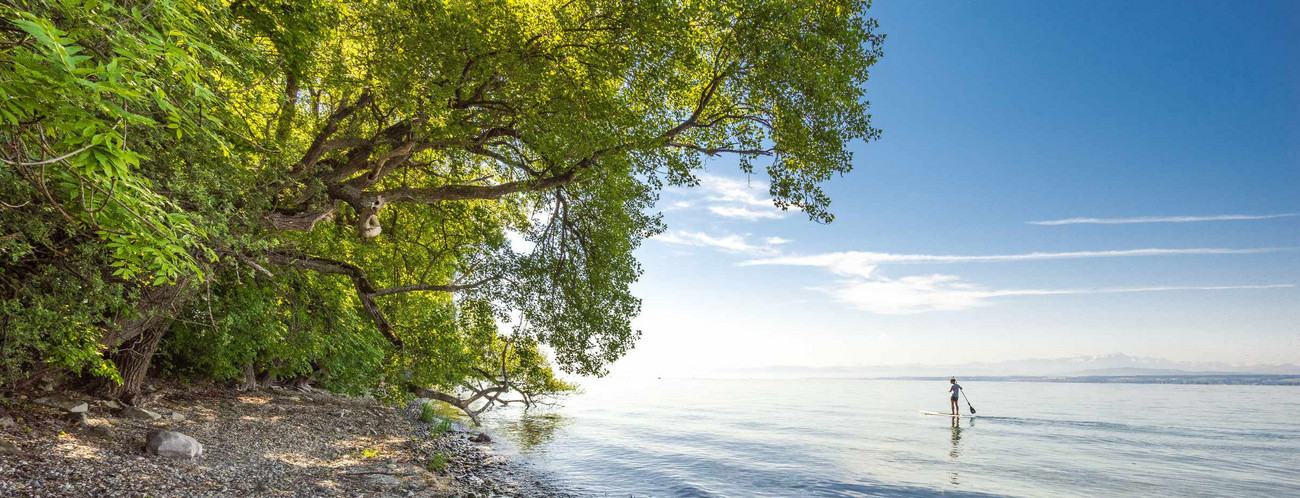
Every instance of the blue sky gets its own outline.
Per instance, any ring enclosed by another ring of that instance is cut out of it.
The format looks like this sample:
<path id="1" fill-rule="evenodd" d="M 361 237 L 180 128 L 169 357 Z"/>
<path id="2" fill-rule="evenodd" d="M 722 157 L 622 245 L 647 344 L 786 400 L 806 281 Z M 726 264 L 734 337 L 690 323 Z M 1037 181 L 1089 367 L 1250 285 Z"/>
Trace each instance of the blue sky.
<path id="1" fill-rule="evenodd" d="M 656 375 L 764 365 L 858 365 L 984 361 L 1118 352 L 1183 360 L 1247 363 L 1300 362 L 1300 215 L 1300 177 L 1300 2 L 968 2 L 879 0 L 870 11 L 888 35 L 885 56 L 872 72 L 868 88 L 874 123 L 885 131 L 878 142 L 854 145 L 855 171 L 828 184 L 837 221 L 825 226 L 770 207 L 762 177 L 744 178 L 729 159 L 711 164 L 702 189 L 666 191 L 660 204 L 670 229 L 638 251 L 646 272 L 635 291 L 646 301 L 636 325 L 645 333 L 636 350 L 612 369 L 616 373 Z M 1215 217 L 1242 215 L 1260 218 L 1033 225 L 1029 222 L 1086 218 Z"/>

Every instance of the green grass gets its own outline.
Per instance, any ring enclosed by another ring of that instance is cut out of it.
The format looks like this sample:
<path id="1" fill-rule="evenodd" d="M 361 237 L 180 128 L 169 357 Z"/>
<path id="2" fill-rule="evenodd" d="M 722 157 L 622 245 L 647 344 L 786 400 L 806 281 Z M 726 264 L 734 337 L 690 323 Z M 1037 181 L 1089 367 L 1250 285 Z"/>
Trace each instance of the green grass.
<path id="1" fill-rule="evenodd" d="M 428 470 L 432 472 L 440 472 L 446 469 L 449 459 L 448 455 L 439 451 L 430 459 L 426 462 L 425 467 Z"/>
<path id="2" fill-rule="evenodd" d="M 431 435 L 435 437 L 441 437 L 451 430 L 452 426 L 450 420 L 442 420 L 431 429 Z"/>
<path id="3" fill-rule="evenodd" d="M 432 401 L 422 404 L 419 420 L 425 423 L 434 424 L 430 431 L 430 435 L 434 437 L 441 437 L 452 429 L 452 422 L 439 412 L 439 405 Z"/>
<path id="4" fill-rule="evenodd" d="M 423 404 L 421 408 L 420 421 L 427 423 L 432 423 L 439 418 L 437 415 L 437 407 L 435 406 L 433 401 L 428 401 Z"/>

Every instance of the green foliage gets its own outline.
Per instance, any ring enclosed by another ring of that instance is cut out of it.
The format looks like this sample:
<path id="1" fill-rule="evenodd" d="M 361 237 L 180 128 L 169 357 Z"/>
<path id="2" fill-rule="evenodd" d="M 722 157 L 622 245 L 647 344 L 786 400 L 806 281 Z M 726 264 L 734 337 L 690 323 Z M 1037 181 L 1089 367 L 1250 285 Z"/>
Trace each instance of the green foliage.
<path id="1" fill-rule="evenodd" d="M 437 418 L 437 409 L 432 400 L 421 405 L 421 413 L 419 417 L 419 420 L 425 423 L 433 423 Z"/>
<path id="2" fill-rule="evenodd" d="M 431 435 L 436 438 L 440 438 L 452 430 L 452 426 L 450 421 L 443 419 L 438 422 L 430 431 Z"/>
<path id="3" fill-rule="evenodd" d="M 437 452 L 426 462 L 425 466 L 426 470 L 433 472 L 441 472 L 445 470 L 450 460 L 449 456 L 445 453 L 441 452 Z"/>
<path id="4" fill-rule="evenodd" d="M 401 402 L 426 387 L 457 395 L 503 385 L 524 401 L 574 390 L 555 371 L 601 376 L 640 336 L 630 325 L 641 304 L 629 288 L 642 271 L 633 254 L 643 240 L 665 230 L 654 205 L 663 186 L 692 186 L 710 156 L 735 155 L 744 173 L 766 172 L 777 207 L 800 209 L 820 223 L 833 219 L 820 184 L 851 169 L 848 143 L 880 135 L 870 124 L 864 85 L 884 39 L 857 0 L 566 1 L 428 0 L 364 1 L 35 0 L 0 3 L 0 334 L 0 379 L 11 384 L 43 368 L 113 378 L 120 374 L 104 356 L 122 345 L 115 332 L 158 318 L 167 327 L 154 367 L 165 376 L 235 382 L 249 373 Z M 150 292 L 172 284 L 198 290 L 173 306 L 149 301 Z M 534 247 L 523 253 L 506 240 L 519 235 Z"/>

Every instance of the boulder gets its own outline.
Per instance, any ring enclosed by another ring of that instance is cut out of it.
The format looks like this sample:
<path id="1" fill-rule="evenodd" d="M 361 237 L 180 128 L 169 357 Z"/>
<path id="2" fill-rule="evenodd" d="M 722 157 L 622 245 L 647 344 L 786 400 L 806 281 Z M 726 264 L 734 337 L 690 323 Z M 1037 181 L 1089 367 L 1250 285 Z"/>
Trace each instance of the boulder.
<path id="1" fill-rule="evenodd" d="M 468 439 L 472 442 L 479 443 L 486 443 L 491 442 L 491 438 L 484 433 L 480 433 Z"/>
<path id="2" fill-rule="evenodd" d="M 73 412 L 67 414 L 66 417 L 67 420 L 74 425 L 87 425 L 89 421 L 86 412 Z"/>
<path id="3" fill-rule="evenodd" d="M 110 410 L 119 410 L 123 408 L 122 404 L 116 401 L 112 400 L 108 400 L 101 403 L 104 407 Z"/>
<path id="4" fill-rule="evenodd" d="M 0 429 L 6 429 L 15 425 L 14 419 L 10 416 L 0 417 Z"/>
<path id="5" fill-rule="evenodd" d="M 0 438 L 0 455 L 21 455 L 22 451 L 19 447 L 10 442 Z"/>
<path id="6" fill-rule="evenodd" d="M 66 396 L 58 395 L 52 395 L 36 399 L 33 402 L 37 404 L 62 410 L 69 413 L 83 413 L 88 411 L 88 404 L 84 402 Z"/>
<path id="7" fill-rule="evenodd" d="M 162 415 L 149 410 L 132 406 L 125 406 L 119 413 L 119 417 L 137 420 L 146 420 L 151 421 L 160 419 Z"/>
<path id="8" fill-rule="evenodd" d="M 182 413 L 173 411 L 170 415 L 170 419 L 176 421 L 181 421 L 186 420 L 186 416 Z"/>
<path id="9" fill-rule="evenodd" d="M 162 430 L 155 430 L 148 434 L 146 442 L 146 451 L 150 454 L 164 457 L 190 459 L 202 456 L 203 450 L 203 445 L 190 436 L 178 432 Z"/>

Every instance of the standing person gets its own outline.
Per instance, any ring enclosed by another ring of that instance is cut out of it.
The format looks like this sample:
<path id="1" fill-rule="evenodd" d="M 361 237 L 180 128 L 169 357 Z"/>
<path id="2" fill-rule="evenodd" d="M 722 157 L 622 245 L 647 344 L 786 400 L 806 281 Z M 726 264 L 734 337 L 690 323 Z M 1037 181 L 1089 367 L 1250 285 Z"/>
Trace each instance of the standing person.
<path id="1" fill-rule="evenodd" d="M 951 385 L 949 391 L 951 395 L 950 401 L 951 403 L 951 415 L 959 415 L 959 410 L 958 399 L 962 388 L 956 381 L 955 376 L 949 380 Z"/>

